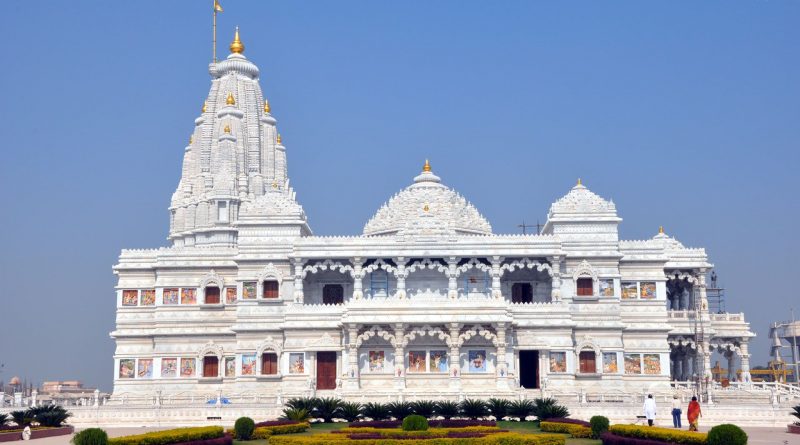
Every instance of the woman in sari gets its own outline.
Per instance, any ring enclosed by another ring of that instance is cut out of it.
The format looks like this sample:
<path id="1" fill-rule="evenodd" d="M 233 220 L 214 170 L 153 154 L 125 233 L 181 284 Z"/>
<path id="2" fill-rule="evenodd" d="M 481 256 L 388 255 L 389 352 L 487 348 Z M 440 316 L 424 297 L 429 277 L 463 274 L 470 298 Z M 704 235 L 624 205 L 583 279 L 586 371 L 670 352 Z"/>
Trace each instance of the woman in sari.
<path id="1" fill-rule="evenodd" d="M 697 401 L 697 397 L 693 397 L 688 407 L 687 414 L 687 418 L 689 422 L 689 431 L 698 431 L 698 420 L 701 415 L 701 408 L 699 402 Z"/>

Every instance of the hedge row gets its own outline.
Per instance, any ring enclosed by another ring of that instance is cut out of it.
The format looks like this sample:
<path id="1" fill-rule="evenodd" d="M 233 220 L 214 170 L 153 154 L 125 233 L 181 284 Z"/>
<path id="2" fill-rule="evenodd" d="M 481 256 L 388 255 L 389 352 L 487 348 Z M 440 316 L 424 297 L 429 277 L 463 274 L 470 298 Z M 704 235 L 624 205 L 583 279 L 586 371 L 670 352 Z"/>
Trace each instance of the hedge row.
<path id="1" fill-rule="evenodd" d="M 107 441 L 109 445 L 166 445 L 190 442 L 204 441 L 212 439 L 224 439 L 224 431 L 222 427 L 214 426 L 208 427 L 182 428 L 148 433 L 144 434 L 111 438 Z"/>
<path id="2" fill-rule="evenodd" d="M 655 427 L 634 425 L 610 425 L 609 432 L 615 435 L 620 436 L 641 439 L 645 439 L 681 445 L 707 445 L 707 435 L 702 433 Z"/>
<path id="3" fill-rule="evenodd" d="M 574 438 L 592 438 L 592 428 L 580 424 L 544 421 L 540 423 L 540 429 L 545 432 L 562 433 L 570 434 Z"/>
<path id="4" fill-rule="evenodd" d="M 511 433 L 498 433 L 482 437 L 464 438 L 449 438 L 417 439 L 413 440 L 414 444 L 425 445 L 461 445 L 467 443 L 471 445 L 565 445 L 567 439 L 562 435 L 543 434 L 538 435 Z M 269 445 L 342 445 L 346 444 L 369 445 L 408 445 L 410 440 L 384 438 L 351 440 L 347 436 L 338 434 L 320 434 L 309 436 L 278 436 L 270 438 Z"/>
<path id="5" fill-rule="evenodd" d="M 310 423 L 295 423 L 293 424 L 288 424 L 264 427 L 257 427 L 253 433 L 250 439 L 267 439 L 272 436 L 278 435 L 300 433 L 305 431 L 310 427 Z"/>
<path id="6" fill-rule="evenodd" d="M 481 433 L 488 434 L 506 432 L 499 427 L 479 426 L 470 426 L 472 427 L 454 428 L 430 428 L 424 431 L 404 431 L 400 429 L 372 428 L 358 428 L 348 427 L 337 430 L 331 431 L 332 434 L 351 434 L 364 433 L 381 434 L 385 436 L 389 436 L 402 435 L 408 433 L 417 434 L 423 436 L 427 435 L 438 436 L 444 436 L 452 432 L 462 432 Z"/>

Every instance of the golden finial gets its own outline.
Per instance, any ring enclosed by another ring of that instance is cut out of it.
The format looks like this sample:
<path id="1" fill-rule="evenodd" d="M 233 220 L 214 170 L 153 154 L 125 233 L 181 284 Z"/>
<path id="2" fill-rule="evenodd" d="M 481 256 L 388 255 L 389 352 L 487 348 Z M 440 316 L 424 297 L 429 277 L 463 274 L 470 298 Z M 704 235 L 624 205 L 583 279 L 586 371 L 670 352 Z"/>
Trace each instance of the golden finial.
<path id="1" fill-rule="evenodd" d="M 231 133 L 231 129 L 229 125 L 226 125 L 223 130 L 225 132 L 223 133 L 229 134 Z"/>
<path id="2" fill-rule="evenodd" d="M 664 228 L 663 226 L 659 226 L 659 234 L 664 234 L 665 232 L 664 233 Z"/>
<path id="3" fill-rule="evenodd" d="M 192 145 L 193 141 L 193 135 L 190 135 L 189 140 L 189 145 Z"/>
<path id="4" fill-rule="evenodd" d="M 430 210 L 429 205 L 426 203 L 423 208 L 424 211 L 427 212 Z"/>
<path id="5" fill-rule="evenodd" d="M 265 113 L 270 113 L 271 109 L 268 101 L 265 97 L 264 103 L 264 107 L 263 109 Z"/>
<path id="6" fill-rule="evenodd" d="M 275 189 L 279 188 L 278 187 L 278 186 L 277 182 L 273 182 L 272 184 L 272 188 Z"/>
<path id="7" fill-rule="evenodd" d="M 204 103 L 201 110 L 204 114 L 207 110 L 207 101 L 204 101 Z"/>
<path id="8" fill-rule="evenodd" d="M 431 173 L 431 166 L 428 159 L 426 159 L 423 168 L 423 172 L 429 173 L 430 171 Z"/>
<path id="9" fill-rule="evenodd" d="M 282 139 L 280 134 L 277 134 L 277 144 L 282 144 Z"/>
<path id="10" fill-rule="evenodd" d="M 226 104 L 229 105 L 235 105 L 235 99 L 232 93 L 233 92 L 228 92 L 228 94 L 226 100 Z"/>
<path id="11" fill-rule="evenodd" d="M 237 26 L 236 28 L 233 42 L 230 45 L 230 51 L 233 53 L 239 53 L 237 54 L 243 53 L 245 47 L 241 40 L 240 41 L 239 30 Z"/>
<path id="12" fill-rule="evenodd" d="M 577 184 L 578 186 L 582 185 L 582 181 L 581 178 L 578 178 L 577 180 Z"/>

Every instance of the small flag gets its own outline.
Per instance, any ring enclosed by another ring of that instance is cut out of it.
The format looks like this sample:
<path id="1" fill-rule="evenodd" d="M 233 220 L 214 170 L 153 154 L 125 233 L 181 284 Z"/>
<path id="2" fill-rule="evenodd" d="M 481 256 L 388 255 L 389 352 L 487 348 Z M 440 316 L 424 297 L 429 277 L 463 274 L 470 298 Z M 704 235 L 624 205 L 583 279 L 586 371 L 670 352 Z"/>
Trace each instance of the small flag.
<path id="1" fill-rule="evenodd" d="M 220 4 L 218 0 L 214 0 L 214 11 L 217 12 L 223 12 L 223 9 Z"/>

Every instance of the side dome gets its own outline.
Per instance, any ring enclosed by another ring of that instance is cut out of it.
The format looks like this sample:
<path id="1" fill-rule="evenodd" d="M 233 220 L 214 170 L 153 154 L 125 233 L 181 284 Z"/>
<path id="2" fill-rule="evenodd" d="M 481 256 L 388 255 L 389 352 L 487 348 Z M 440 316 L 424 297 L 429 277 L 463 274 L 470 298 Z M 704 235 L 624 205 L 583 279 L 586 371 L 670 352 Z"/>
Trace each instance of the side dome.
<path id="1" fill-rule="evenodd" d="M 426 161 L 423 172 L 414 179 L 414 183 L 395 195 L 377 211 L 364 227 L 363 236 L 441 236 L 464 235 L 492 235 L 491 225 L 472 204 L 454 190 L 442 184 L 440 178 L 431 172 L 430 163 Z"/>

